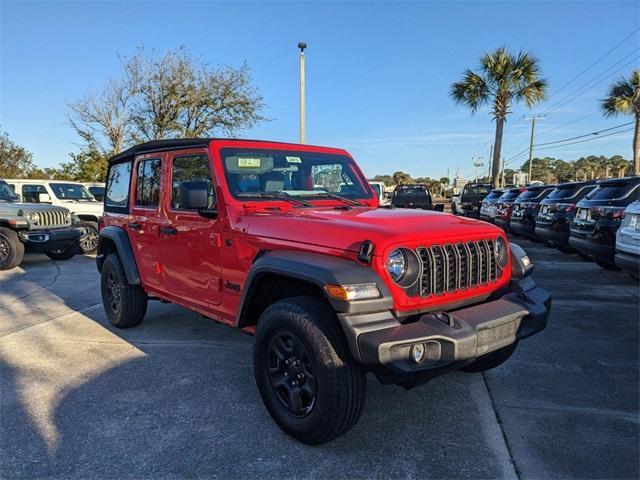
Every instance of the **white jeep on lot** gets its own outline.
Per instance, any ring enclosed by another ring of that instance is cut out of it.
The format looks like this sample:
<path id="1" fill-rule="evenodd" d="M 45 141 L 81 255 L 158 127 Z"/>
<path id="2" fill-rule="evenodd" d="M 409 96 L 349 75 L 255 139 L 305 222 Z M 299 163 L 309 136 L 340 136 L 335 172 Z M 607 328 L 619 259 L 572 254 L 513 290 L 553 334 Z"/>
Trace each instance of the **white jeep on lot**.
<path id="1" fill-rule="evenodd" d="M 18 179 L 4 179 L 14 191 L 22 203 L 49 204 L 66 208 L 80 220 L 75 224 L 84 230 L 80 241 L 80 246 L 83 253 L 87 254 L 95 252 L 98 242 L 98 224 L 103 214 L 103 202 L 98 202 L 82 183 L 62 180 Z"/>

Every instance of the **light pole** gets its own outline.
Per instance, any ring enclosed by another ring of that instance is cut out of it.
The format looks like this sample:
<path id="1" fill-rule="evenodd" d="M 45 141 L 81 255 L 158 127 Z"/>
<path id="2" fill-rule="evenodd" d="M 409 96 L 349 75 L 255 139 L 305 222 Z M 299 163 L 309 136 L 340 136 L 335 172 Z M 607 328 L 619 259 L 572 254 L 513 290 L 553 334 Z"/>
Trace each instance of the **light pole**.
<path id="1" fill-rule="evenodd" d="M 483 157 L 476 157 L 474 162 L 473 165 L 474 165 L 476 169 L 475 174 L 475 183 L 479 182 L 478 181 L 478 168 L 483 166 L 485 164 L 481 161 Z"/>
<path id="2" fill-rule="evenodd" d="M 307 47 L 306 43 L 302 42 L 298 42 L 298 47 L 300 50 L 300 104 L 299 108 L 300 112 L 300 121 L 299 142 L 304 145 L 305 142 L 306 131 L 305 92 L 305 56 L 304 51 Z"/>
<path id="3" fill-rule="evenodd" d="M 531 122 L 531 133 L 530 137 L 529 156 L 528 175 L 527 182 L 529 183 L 533 180 L 531 179 L 532 173 L 532 164 L 533 156 L 534 140 L 535 126 L 537 120 L 543 120 L 546 116 L 534 116 L 530 118 Z"/>

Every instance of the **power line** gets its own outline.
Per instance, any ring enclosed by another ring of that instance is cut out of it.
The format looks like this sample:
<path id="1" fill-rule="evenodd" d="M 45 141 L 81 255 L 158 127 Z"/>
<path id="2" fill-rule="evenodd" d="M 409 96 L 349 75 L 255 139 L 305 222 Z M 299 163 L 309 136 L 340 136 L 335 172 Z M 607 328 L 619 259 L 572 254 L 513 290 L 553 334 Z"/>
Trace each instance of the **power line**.
<path id="1" fill-rule="evenodd" d="M 567 82 L 560 87 L 548 100 L 549 100 L 559 93 L 564 88 L 572 83 L 580 77 L 598 63 L 606 57 L 612 52 L 640 31 L 640 28 L 637 28 L 622 40 L 618 43 L 605 52 L 603 55 L 598 58 L 587 67 Z"/>
<path id="2" fill-rule="evenodd" d="M 560 140 L 543 143 L 537 144 L 534 146 L 542 146 L 554 144 L 563 142 L 582 138 L 590 136 L 598 135 L 603 132 L 605 132 L 616 129 L 633 124 L 635 121 L 630 122 L 626 123 L 598 131 L 578 136 L 568 138 Z"/>
<path id="3" fill-rule="evenodd" d="M 540 148 L 540 150 L 543 150 L 556 148 L 560 148 L 571 145 L 582 143 L 599 139 L 615 135 L 626 133 L 632 131 L 636 127 L 634 127 L 622 131 L 614 132 L 605 135 L 601 135 L 593 138 L 589 138 L 573 142 L 563 144 L 563 145 L 552 146 L 548 146 Z"/>

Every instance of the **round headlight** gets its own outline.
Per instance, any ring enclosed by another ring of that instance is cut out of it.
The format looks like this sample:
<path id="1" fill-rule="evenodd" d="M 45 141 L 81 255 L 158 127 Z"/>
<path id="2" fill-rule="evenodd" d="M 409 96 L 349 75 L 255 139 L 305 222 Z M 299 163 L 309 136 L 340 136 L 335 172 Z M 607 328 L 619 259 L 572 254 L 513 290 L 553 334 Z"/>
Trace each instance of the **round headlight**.
<path id="1" fill-rule="evenodd" d="M 406 256 L 402 249 L 396 249 L 391 252 L 388 258 L 387 263 L 387 268 L 389 273 L 391 277 L 395 282 L 399 282 L 404 276 L 406 272 L 407 261 Z"/>
<path id="2" fill-rule="evenodd" d="M 38 213 L 36 212 L 29 212 L 27 215 L 27 217 L 30 223 L 31 223 L 34 225 L 38 225 L 40 221 L 40 218 Z"/>
<path id="3" fill-rule="evenodd" d="M 420 277 L 422 269 L 422 263 L 415 251 L 405 248 L 397 248 L 390 253 L 387 259 L 387 269 L 393 281 L 401 287 L 406 289 L 413 286 L 417 282 Z"/>
<path id="4" fill-rule="evenodd" d="M 505 241 L 502 237 L 498 237 L 496 244 L 496 257 L 498 265 L 502 270 L 507 266 L 508 262 L 509 250 Z"/>

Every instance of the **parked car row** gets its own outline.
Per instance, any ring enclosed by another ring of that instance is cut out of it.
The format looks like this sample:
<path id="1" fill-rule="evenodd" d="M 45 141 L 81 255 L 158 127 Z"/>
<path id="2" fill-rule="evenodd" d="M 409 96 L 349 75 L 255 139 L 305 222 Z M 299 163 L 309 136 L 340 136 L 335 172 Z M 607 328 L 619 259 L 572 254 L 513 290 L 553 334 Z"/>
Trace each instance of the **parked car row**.
<path id="1" fill-rule="evenodd" d="M 624 178 L 546 185 L 491 190 L 483 199 L 477 211 L 480 219 L 493 223 L 507 231 L 533 240 L 542 241 L 566 253 L 578 253 L 585 259 L 592 260 L 605 269 L 627 269 L 637 278 L 640 268 L 640 205 L 639 199 L 640 177 L 626 177 Z M 469 202 L 464 215 L 474 217 L 476 213 L 475 203 Z M 471 191 L 477 190 L 477 185 L 469 183 Z M 465 205 L 464 192 L 460 200 Z"/>

